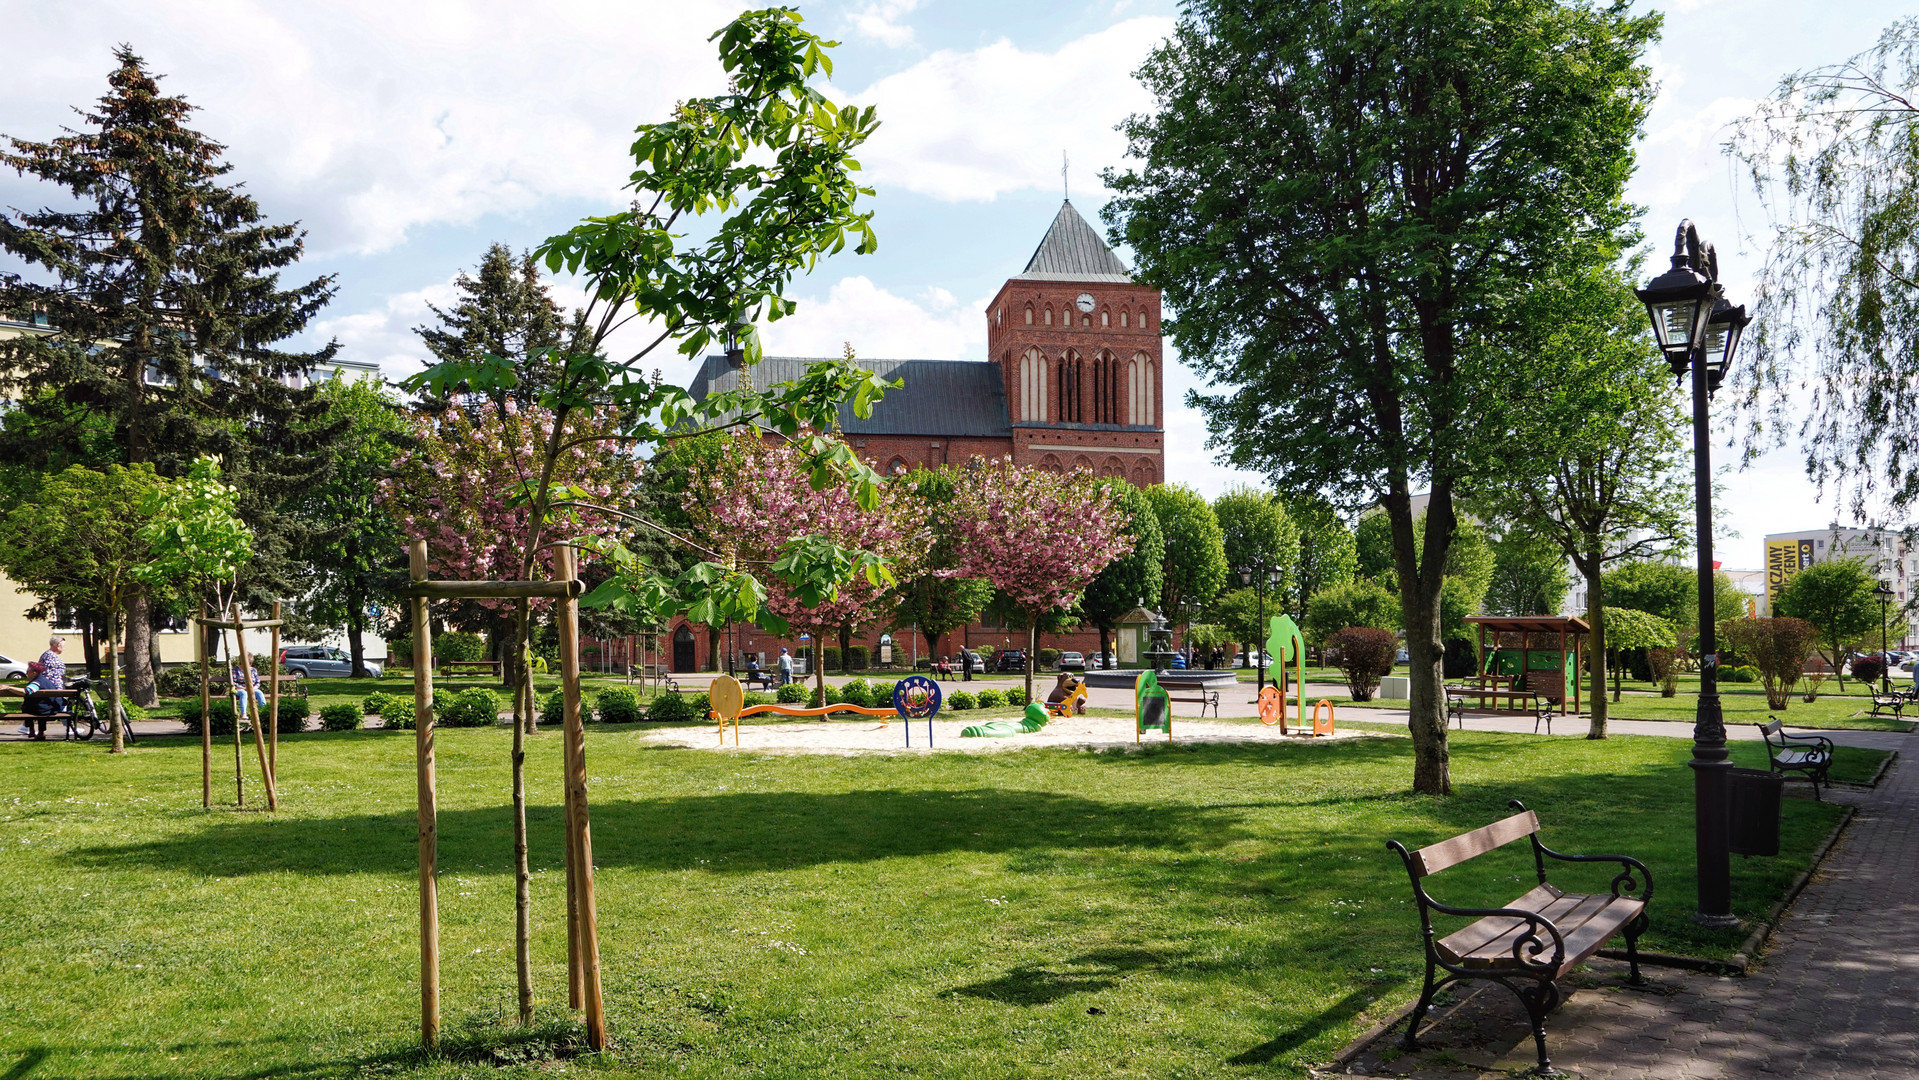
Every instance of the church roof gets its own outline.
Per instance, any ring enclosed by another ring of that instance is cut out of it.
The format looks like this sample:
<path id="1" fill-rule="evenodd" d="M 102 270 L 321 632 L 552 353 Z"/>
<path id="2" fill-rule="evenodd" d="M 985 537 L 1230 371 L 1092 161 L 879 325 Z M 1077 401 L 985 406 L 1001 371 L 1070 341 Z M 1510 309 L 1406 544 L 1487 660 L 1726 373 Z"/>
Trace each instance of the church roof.
<path id="1" fill-rule="evenodd" d="M 1065 201 L 1025 269 L 1016 279 L 1130 283 L 1132 279 L 1125 266 L 1069 201 Z"/>
<path id="2" fill-rule="evenodd" d="M 981 361 L 859 359 L 854 362 L 887 378 L 904 380 L 904 387 L 888 391 L 866 420 L 855 416 L 850 405 L 841 407 L 838 421 L 847 435 L 898 435 L 1010 437 L 1011 431 L 1002 377 L 998 365 Z M 695 399 L 738 388 L 740 371 L 730 366 L 724 356 L 708 356 L 688 389 Z M 753 385 L 761 387 L 802 377 L 808 365 L 824 358 L 766 356 L 752 371 Z"/>

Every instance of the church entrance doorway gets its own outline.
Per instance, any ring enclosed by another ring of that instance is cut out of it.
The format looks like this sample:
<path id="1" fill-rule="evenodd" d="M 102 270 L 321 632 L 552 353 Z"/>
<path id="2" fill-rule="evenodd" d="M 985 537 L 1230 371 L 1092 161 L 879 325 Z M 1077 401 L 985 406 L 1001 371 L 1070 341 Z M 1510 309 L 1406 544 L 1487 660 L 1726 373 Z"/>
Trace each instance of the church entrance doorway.
<path id="1" fill-rule="evenodd" d="M 673 634 L 673 651 L 672 668 L 674 672 L 694 672 L 696 665 L 694 636 L 688 627 L 683 624 Z"/>

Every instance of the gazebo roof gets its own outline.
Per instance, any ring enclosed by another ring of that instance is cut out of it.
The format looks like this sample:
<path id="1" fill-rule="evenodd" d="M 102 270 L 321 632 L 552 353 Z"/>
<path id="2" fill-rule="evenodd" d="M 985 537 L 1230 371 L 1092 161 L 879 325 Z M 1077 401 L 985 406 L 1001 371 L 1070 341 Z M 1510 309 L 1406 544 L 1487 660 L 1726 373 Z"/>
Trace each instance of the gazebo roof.
<path id="1" fill-rule="evenodd" d="M 1467 624 L 1476 625 L 1493 632 L 1566 633 L 1577 635 L 1590 634 L 1590 626 L 1581 619 L 1567 616 L 1532 615 L 1528 616 L 1469 616 L 1464 620 Z"/>

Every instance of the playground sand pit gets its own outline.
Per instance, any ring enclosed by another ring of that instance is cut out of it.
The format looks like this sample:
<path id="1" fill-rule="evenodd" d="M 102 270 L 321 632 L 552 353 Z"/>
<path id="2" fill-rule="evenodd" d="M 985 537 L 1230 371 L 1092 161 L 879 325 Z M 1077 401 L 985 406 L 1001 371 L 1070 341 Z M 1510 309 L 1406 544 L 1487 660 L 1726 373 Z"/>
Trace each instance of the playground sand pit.
<path id="1" fill-rule="evenodd" d="M 933 722 L 933 746 L 926 746 L 927 722 L 913 721 L 910 749 L 899 719 L 883 725 L 876 719 L 810 721 L 738 727 L 738 750 L 765 753 L 858 754 L 862 753 L 991 752 L 1037 747 L 1111 748 L 1135 745 L 1135 726 L 1132 718 L 1111 716 L 1076 716 L 1052 720 L 1039 732 L 1002 737 L 961 737 L 961 729 L 981 722 L 985 718 L 947 719 L 943 716 Z M 1372 733 L 1346 730 L 1319 737 L 1282 736 L 1277 726 L 1174 717 L 1173 740 L 1179 743 L 1305 743 L 1364 737 Z M 733 728 L 728 727 L 722 748 L 717 726 L 663 728 L 640 734 L 647 742 L 701 749 L 735 749 Z M 1149 732 L 1139 735 L 1140 743 L 1167 742 L 1164 732 Z"/>

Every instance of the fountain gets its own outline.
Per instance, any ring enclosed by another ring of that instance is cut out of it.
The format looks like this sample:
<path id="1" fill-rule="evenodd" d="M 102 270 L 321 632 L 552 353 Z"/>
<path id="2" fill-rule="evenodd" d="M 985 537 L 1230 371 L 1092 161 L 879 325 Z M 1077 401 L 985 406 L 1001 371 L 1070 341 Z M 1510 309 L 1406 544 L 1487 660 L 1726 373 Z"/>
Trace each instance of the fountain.
<path id="1" fill-rule="evenodd" d="M 1169 669 L 1174 654 L 1170 623 L 1163 613 L 1151 612 L 1146 626 L 1150 647 L 1142 651 L 1158 683 L 1166 689 L 1198 689 L 1217 690 L 1237 685 L 1237 674 L 1232 671 Z M 1088 686 L 1132 689 L 1144 668 L 1087 671 L 1085 681 Z"/>

